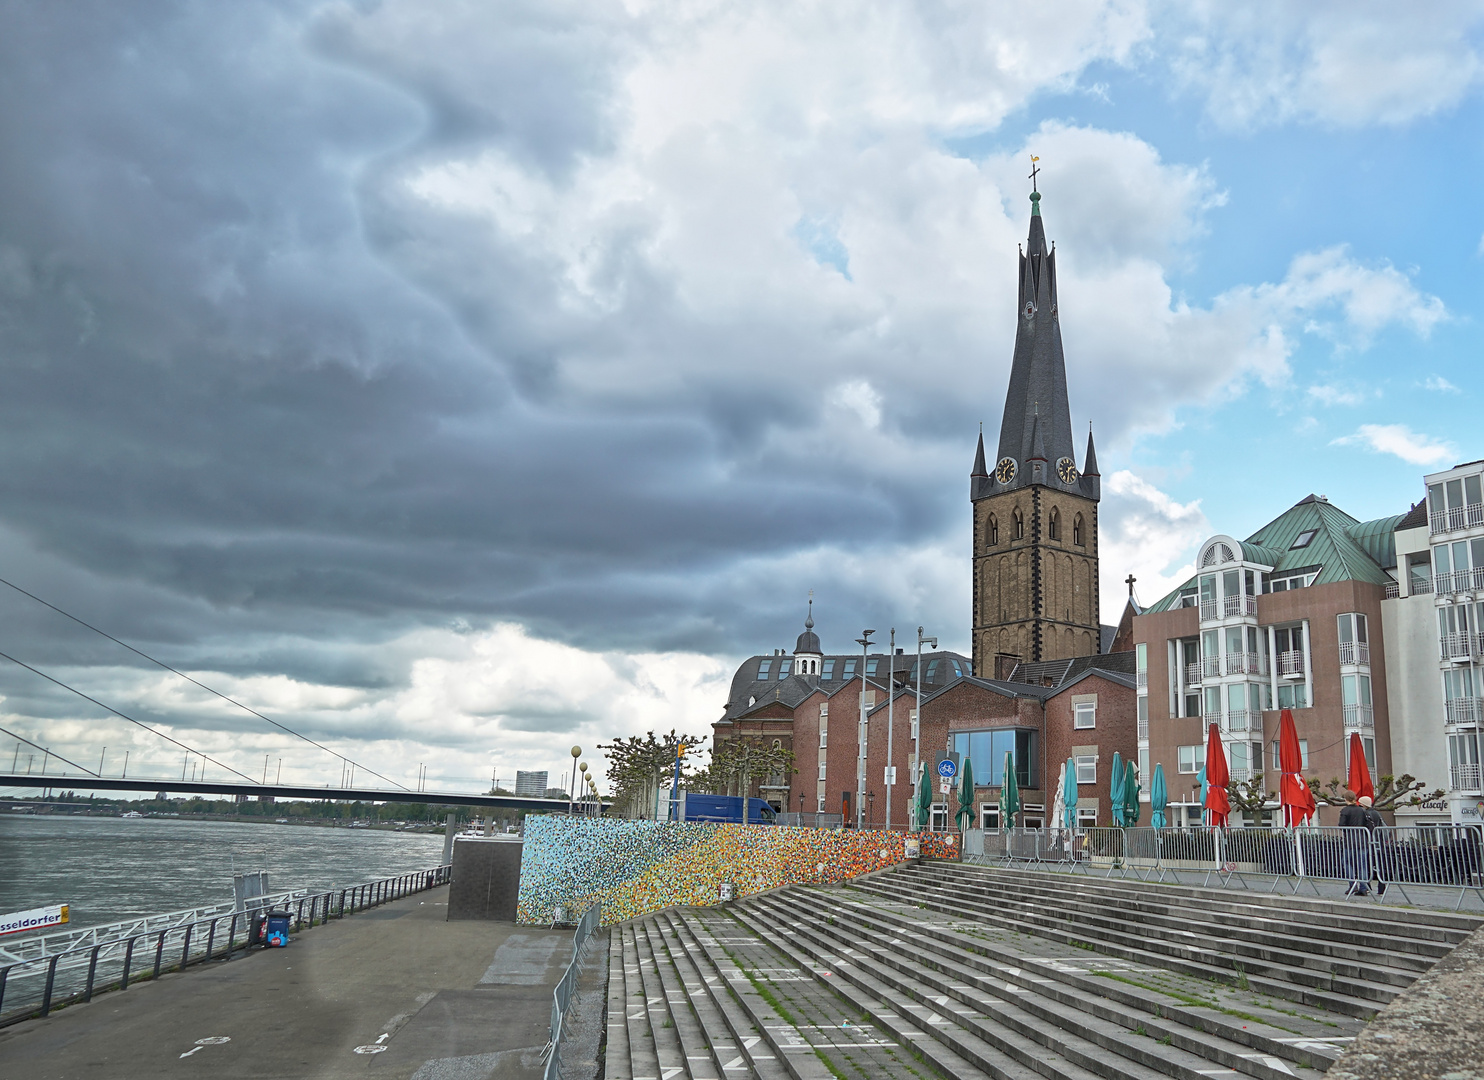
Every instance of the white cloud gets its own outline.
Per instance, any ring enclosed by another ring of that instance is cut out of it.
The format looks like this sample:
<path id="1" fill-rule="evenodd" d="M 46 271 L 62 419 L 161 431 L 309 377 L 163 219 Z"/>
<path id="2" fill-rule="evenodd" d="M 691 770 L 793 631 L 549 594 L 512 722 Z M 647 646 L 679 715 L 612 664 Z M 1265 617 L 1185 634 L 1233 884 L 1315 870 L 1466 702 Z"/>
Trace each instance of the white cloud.
<path id="1" fill-rule="evenodd" d="M 1305 119 L 1347 126 L 1405 123 L 1456 105 L 1479 85 L 1484 66 L 1478 45 L 1484 13 L 1474 0 L 1415 0 L 1404 5 L 1381 0 L 1314 0 L 1301 4 L 1270 0 L 1233 4 L 1210 0 L 1182 0 L 1162 5 L 1155 54 L 1167 56 L 1178 81 L 1207 96 L 1209 113 L 1223 124 L 1245 127 Z"/>
<path id="2" fill-rule="evenodd" d="M 1424 380 L 1422 385 L 1426 390 L 1452 394 L 1461 394 L 1460 388 L 1442 376 L 1434 375 Z"/>
<path id="3" fill-rule="evenodd" d="M 1307 396 L 1325 405 L 1357 405 L 1366 400 L 1367 395 L 1362 391 L 1355 389 L 1348 389 L 1330 384 L 1318 384 L 1309 387 L 1306 391 Z"/>
<path id="4" fill-rule="evenodd" d="M 1194 571 L 1194 556 L 1201 541 L 1214 533 L 1197 499 L 1183 505 L 1144 479 L 1125 469 L 1106 477 L 1100 511 L 1101 532 L 1099 548 L 1100 564 L 1105 569 L 1115 567 L 1137 577 L 1136 591 L 1142 603 L 1151 604 L 1187 579 Z M 1127 594 L 1126 584 L 1105 573 L 1101 584 L 1103 620 L 1112 622 L 1123 609 Z"/>
<path id="5" fill-rule="evenodd" d="M 1450 444 L 1412 431 L 1403 424 L 1384 425 L 1366 424 L 1360 426 L 1354 434 L 1332 440 L 1331 445 L 1362 446 L 1378 453 L 1391 454 L 1410 464 L 1421 466 L 1436 465 L 1455 457 L 1456 451 Z"/>

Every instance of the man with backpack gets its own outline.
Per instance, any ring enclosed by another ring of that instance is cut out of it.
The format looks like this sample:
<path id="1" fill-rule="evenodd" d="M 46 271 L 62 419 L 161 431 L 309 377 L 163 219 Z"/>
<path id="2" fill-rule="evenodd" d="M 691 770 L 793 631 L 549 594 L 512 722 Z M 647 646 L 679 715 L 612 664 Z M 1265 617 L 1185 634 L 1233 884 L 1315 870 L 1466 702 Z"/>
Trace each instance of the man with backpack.
<path id="1" fill-rule="evenodd" d="M 1373 809 L 1373 799 L 1368 796 L 1362 796 L 1356 801 L 1363 812 L 1363 824 L 1367 832 L 1368 847 L 1373 848 L 1376 828 L 1385 828 L 1385 823 L 1379 812 Z M 1373 871 L 1377 881 L 1377 896 L 1384 895 L 1387 887 L 1386 882 L 1380 878 L 1379 866 Z M 1369 885 L 1369 881 L 1373 873 L 1372 869 L 1367 869 L 1365 882 L 1360 895 L 1365 895 Z"/>
<path id="2" fill-rule="evenodd" d="M 1369 866 L 1370 826 L 1366 817 L 1371 799 L 1360 800 L 1367 805 L 1360 805 L 1354 793 L 1347 790 L 1345 794 L 1346 804 L 1340 811 L 1339 826 L 1348 831 L 1342 834 L 1342 846 L 1343 868 L 1350 882 L 1346 895 L 1367 895 L 1369 891 L 1370 870 Z"/>

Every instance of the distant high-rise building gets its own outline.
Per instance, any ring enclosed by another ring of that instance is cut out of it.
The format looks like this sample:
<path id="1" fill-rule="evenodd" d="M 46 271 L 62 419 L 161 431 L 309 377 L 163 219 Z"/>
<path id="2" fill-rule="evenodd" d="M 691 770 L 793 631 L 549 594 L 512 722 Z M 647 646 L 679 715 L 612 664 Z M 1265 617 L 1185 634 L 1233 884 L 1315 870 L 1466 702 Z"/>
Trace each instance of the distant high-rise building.
<path id="1" fill-rule="evenodd" d="M 548 778 L 548 772 L 544 771 L 517 771 L 515 791 L 516 795 L 520 796 L 540 798 L 546 794 Z"/>

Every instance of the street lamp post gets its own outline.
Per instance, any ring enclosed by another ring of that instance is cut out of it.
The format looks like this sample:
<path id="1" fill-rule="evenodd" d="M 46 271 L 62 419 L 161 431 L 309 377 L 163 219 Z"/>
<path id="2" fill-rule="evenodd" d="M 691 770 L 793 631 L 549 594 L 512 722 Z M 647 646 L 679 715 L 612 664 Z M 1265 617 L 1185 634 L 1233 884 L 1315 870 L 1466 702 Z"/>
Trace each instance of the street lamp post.
<path id="1" fill-rule="evenodd" d="M 917 629 L 917 658 L 915 670 L 916 718 L 916 728 L 913 739 L 914 756 L 918 759 L 918 777 L 914 777 L 914 783 L 920 782 L 921 765 L 920 740 L 922 719 L 921 715 L 922 695 L 922 687 L 924 672 L 922 666 L 922 648 L 925 643 L 936 649 L 938 645 L 937 637 L 925 637 L 921 625 Z M 920 829 L 923 823 L 914 820 L 914 827 Z"/>
<path id="2" fill-rule="evenodd" d="M 894 673 L 895 643 L 895 632 L 894 627 L 890 630 L 889 655 L 888 700 L 888 743 L 885 775 L 886 803 L 886 830 L 890 831 L 891 825 L 893 766 L 893 716 L 895 689 Z"/>
<path id="3" fill-rule="evenodd" d="M 857 817 L 857 829 L 860 829 L 865 808 L 864 804 L 867 752 L 867 724 L 866 693 L 867 679 L 866 675 L 867 655 L 871 635 L 876 631 L 870 629 L 865 629 L 862 638 L 856 640 L 862 647 L 860 710 L 858 729 L 858 740 L 859 756 L 857 774 L 858 786 L 856 803 Z"/>
<path id="4" fill-rule="evenodd" d="M 874 791 L 868 791 L 867 797 L 870 807 L 869 819 L 868 824 L 872 827 L 874 827 Z"/>
<path id="5" fill-rule="evenodd" d="M 799 792 L 800 812 L 800 820 L 799 824 L 802 828 L 803 824 L 804 824 L 802 818 L 804 812 L 805 796 L 805 792 L 801 791 Z"/>
<path id="6" fill-rule="evenodd" d="M 578 759 L 583 751 L 580 746 L 575 745 L 571 747 L 570 753 L 573 759 L 573 772 L 571 785 L 569 789 L 569 814 L 573 813 L 573 809 L 576 798 L 576 783 Z"/>

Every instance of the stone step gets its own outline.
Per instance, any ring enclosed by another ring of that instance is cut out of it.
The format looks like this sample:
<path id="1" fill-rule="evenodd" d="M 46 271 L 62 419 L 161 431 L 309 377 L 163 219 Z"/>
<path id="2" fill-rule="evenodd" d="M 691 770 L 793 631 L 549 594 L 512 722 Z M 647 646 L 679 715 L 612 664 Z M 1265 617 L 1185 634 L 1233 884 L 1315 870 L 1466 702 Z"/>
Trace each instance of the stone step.
<path id="1" fill-rule="evenodd" d="M 708 1032 L 718 1033 L 712 1044 L 718 1055 L 725 1080 L 751 1075 L 760 1080 L 786 1080 L 789 1074 L 761 1037 L 761 1032 L 740 1006 L 721 975 L 707 957 L 688 926 L 670 909 L 656 915 L 674 935 L 672 948 L 668 937 L 666 944 Z M 737 1053 L 729 1057 L 723 1047 L 729 1043 Z"/>
<path id="2" fill-rule="evenodd" d="M 1326 1067 L 1342 1052 L 1333 1044 L 1350 1039 L 1364 1025 L 1358 1020 L 1316 1010 L 1308 1017 L 1276 1003 L 1271 1011 L 1251 1001 L 1250 992 L 1240 992 L 1202 980 L 1130 964 L 1100 976 L 1083 973 L 1081 967 L 1112 969 L 1108 962 L 1077 955 L 1078 949 L 1068 947 L 1060 957 L 1043 956 L 1047 940 L 1027 942 L 1023 951 L 989 943 L 981 930 L 972 935 L 924 919 L 922 913 L 903 900 L 896 911 L 886 904 L 841 899 L 839 905 L 855 921 L 879 930 L 889 945 L 906 945 L 909 937 L 917 950 L 952 957 L 975 969 L 1052 998 L 1067 1007 L 1098 1009 L 1094 999 L 1101 998 L 1134 1011 L 1136 1015 L 1179 1023 L 1195 1031 L 1217 1035 L 1249 1050 L 1292 1060 L 1302 1066 Z M 1190 1003 L 1215 995 L 1216 1003 L 1207 1007 Z"/>
<path id="3" fill-rule="evenodd" d="M 627 1037 L 630 1059 L 630 1074 L 633 1080 L 659 1080 L 661 1073 L 652 1032 L 646 994 L 640 972 L 640 961 L 631 923 L 613 927 L 611 932 L 621 936 L 626 995 L 623 1014 L 627 1028 Z"/>
<path id="4" fill-rule="evenodd" d="M 1261 1056 L 1212 1036 L 1203 1042 L 1189 1038 L 1186 1031 L 1120 1012 L 1116 1020 L 1084 1007 L 1067 1009 L 1023 986 L 982 975 L 968 965 L 943 957 L 931 965 L 888 944 L 877 934 L 838 919 L 831 925 L 817 910 L 802 909 L 781 895 L 747 907 L 751 911 L 774 915 L 771 925 L 780 930 L 784 920 L 794 916 L 797 938 L 818 948 L 817 959 L 838 963 L 829 951 L 838 950 L 856 964 L 871 962 L 874 976 L 925 1005 L 943 1007 L 955 1001 L 1032 1045 L 1044 1047 L 1096 1074 L 1123 1076 L 1132 1066 L 1183 1080 L 1206 1080 L 1214 1063 L 1266 1080 L 1282 1080 L 1291 1074 L 1285 1065 L 1275 1068 L 1266 1064 Z"/>
<path id="5" fill-rule="evenodd" d="M 1337 917 L 1327 917 L 1328 922 L 1309 922 L 1285 916 L 1279 909 L 1243 909 L 1232 905 L 1219 909 L 1180 898 L 1165 898 L 1152 889 L 1142 896 L 1100 889 L 1095 885 L 1054 890 L 1043 886 L 1016 882 L 1010 877 L 978 876 L 970 869 L 958 875 L 907 873 L 909 877 L 917 876 L 959 887 L 990 890 L 999 895 L 1012 895 L 1028 901 L 1055 898 L 1059 904 L 1095 904 L 1105 909 L 1113 903 L 1120 912 L 1139 913 L 1142 917 L 1185 925 L 1195 920 L 1222 936 L 1245 935 L 1257 941 L 1289 941 L 1292 947 L 1363 960 L 1375 953 L 1386 953 L 1392 966 L 1412 967 L 1421 972 L 1452 950 L 1453 942 L 1415 939 L 1405 935 L 1409 926 L 1368 919 L 1362 929 L 1356 919 L 1348 927 Z"/>
<path id="6" fill-rule="evenodd" d="M 1352 995 L 1347 987 L 1336 993 L 1331 981 L 1319 972 L 1254 962 L 1240 965 L 1227 954 L 1195 945 L 1185 946 L 1157 939 L 1062 922 L 1021 910 L 998 908 L 954 898 L 946 900 L 916 884 L 910 892 L 914 903 L 951 914 L 968 914 L 987 923 L 1129 960 L 1232 985 L 1248 984 L 1263 993 L 1346 1015 L 1369 1019 L 1385 1001 L 1377 1003 Z M 858 882 L 855 887 L 868 893 L 894 899 L 905 894 L 901 884 L 893 888 L 887 878 Z M 1389 1000 L 1393 991 L 1375 984 L 1350 984 Z"/>
<path id="7" fill-rule="evenodd" d="M 1091 886 L 1138 901 L 1157 896 L 1169 898 L 1170 903 L 1192 905 L 1215 911 L 1261 913 L 1265 911 L 1295 922 L 1322 927 L 1357 928 L 1419 942 L 1439 942 L 1452 947 L 1484 923 L 1484 919 L 1472 915 L 1308 897 L 1199 887 L 1166 882 L 1138 882 L 1080 874 L 924 860 L 911 869 L 922 872 L 949 875 L 973 873 L 1021 882 L 1055 892 Z"/>
<path id="8" fill-rule="evenodd" d="M 1032 897 L 1040 903 L 1027 906 L 1047 908 L 1065 921 L 1111 928 L 1136 925 L 1144 936 L 1184 942 L 1194 938 L 1222 944 L 1235 956 L 1249 957 L 1297 968 L 1307 967 L 1328 972 L 1338 977 L 1405 988 L 1436 960 L 1382 948 L 1358 948 L 1303 935 L 1297 926 L 1284 927 L 1284 932 L 1260 932 L 1216 920 L 1209 912 L 1192 909 L 1169 915 L 1154 914 L 1104 896 L 1068 894 Z M 1025 905 L 1028 894 L 999 885 L 936 877 L 917 880 L 919 888 L 937 891 L 935 895 L 971 897 L 983 903 L 1010 901 Z"/>
<path id="9" fill-rule="evenodd" d="M 676 1035 L 685 1063 L 685 1076 L 693 1080 L 720 1080 L 723 1074 L 722 1063 L 738 1056 L 736 1044 L 728 1037 L 722 1038 L 724 1026 L 718 1022 L 715 1030 L 707 1032 L 674 963 L 663 944 L 663 930 L 653 918 L 645 918 L 636 925 L 636 933 L 644 938 L 643 950 L 647 949 L 653 962 L 669 1023 Z"/>
<path id="10" fill-rule="evenodd" d="M 1270 1038 L 1265 1050 L 1255 1050 L 1249 1042 L 1233 1042 L 1217 1031 L 1198 1035 L 1185 1025 L 1156 1016 L 1153 1008 L 1131 1009 L 1102 995 L 1097 987 L 1089 994 L 1020 966 L 990 964 L 983 960 L 971 942 L 956 950 L 918 935 L 909 949 L 894 928 L 875 925 L 866 912 L 813 895 L 802 898 L 790 891 L 769 897 L 768 905 L 810 928 L 850 955 L 853 948 L 863 949 L 879 963 L 908 974 L 935 989 L 938 994 L 984 1009 L 987 993 L 1028 1014 L 1035 1029 L 1057 1028 L 1121 1055 L 1137 1049 L 1140 1061 L 1173 1075 L 1204 1076 L 1212 1063 L 1270 1080 L 1279 1080 L 1289 1072 L 1263 1063 L 1265 1056 L 1290 1057 L 1290 1048 Z M 1089 984 L 1100 981 L 1090 977 L 1082 981 Z"/>
<path id="11" fill-rule="evenodd" d="M 784 932 L 759 918 L 757 908 L 750 904 L 737 908 L 737 917 L 761 936 L 788 942 L 777 947 L 852 1001 L 880 1027 L 912 1021 L 946 1049 L 992 1075 L 1002 1075 L 1010 1065 L 1023 1077 L 1031 1074 L 1051 1080 L 1152 1080 L 1160 1073 L 1143 1066 L 1113 1067 L 1105 1055 L 1082 1055 L 1068 1045 L 1068 1040 L 1044 1042 L 1034 1040 L 995 1016 L 945 996 L 942 1002 L 918 981 L 889 972 L 865 957 L 846 959 L 820 947 L 807 930 Z"/>
<path id="12" fill-rule="evenodd" d="M 610 932 L 608 973 L 606 1050 L 604 1071 L 606 1080 L 633 1080 L 632 1060 L 630 1056 L 626 1007 L 625 968 L 621 933 L 615 930 Z"/>

